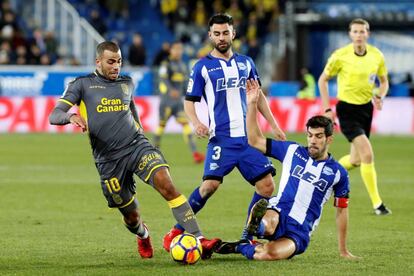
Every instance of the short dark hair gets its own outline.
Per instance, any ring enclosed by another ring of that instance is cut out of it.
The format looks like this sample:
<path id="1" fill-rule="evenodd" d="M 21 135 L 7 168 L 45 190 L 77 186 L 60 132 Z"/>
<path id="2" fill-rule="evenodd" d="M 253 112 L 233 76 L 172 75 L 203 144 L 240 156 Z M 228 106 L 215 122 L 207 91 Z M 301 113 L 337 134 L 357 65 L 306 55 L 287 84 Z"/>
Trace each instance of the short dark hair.
<path id="1" fill-rule="evenodd" d="M 370 27 L 368 21 L 365 20 L 361 18 L 357 18 L 355 19 L 354 19 L 350 22 L 348 28 L 349 26 L 349 32 L 351 29 L 352 25 L 356 24 L 363 25 L 365 26 L 367 31 L 370 31 Z"/>
<path id="2" fill-rule="evenodd" d="M 228 14 L 224 14 L 220 13 L 212 16 L 209 20 L 208 24 L 209 28 L 214 24 L 226 24 L 233 25 L 233 17 Z"/>
<path id="3" fill-rule="evenodd" d="M 105 41 L 100 43 L 99 43 L 96 48 L 96 55 L 97 57 L 102 55 L 105 50 L 108 50 L 112 52 L 118 52 L 120 49 L 117 43 L 110 41 Z"/>
<path id="4" fill-rule="evenodd" d="M 312 117 L 307 121 L 306 126 L 307 129 L 312 128 L 324 128 L 324 132 L 327 137 L 333 135 L 333 124 L 332 120 L 327 117 L 321 115 L 317 115 Z"/>

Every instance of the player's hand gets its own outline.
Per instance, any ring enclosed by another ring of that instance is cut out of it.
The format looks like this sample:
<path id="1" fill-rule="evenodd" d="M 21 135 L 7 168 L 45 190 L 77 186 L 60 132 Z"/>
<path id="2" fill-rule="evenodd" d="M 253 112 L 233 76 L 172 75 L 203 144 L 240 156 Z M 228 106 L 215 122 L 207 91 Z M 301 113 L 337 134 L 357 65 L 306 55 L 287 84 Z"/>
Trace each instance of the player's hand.
<path id="1" fill-rule="evenodd" d="M 76 126 L 81 128 L 83 133 L 84 132 L 87 131 L 87 124 L 85 120 L 80 116 L 76 114 L 75 114 L 70 117 L 70 123 Z"/>
<path id="2" fill-rule="evenodd" d="M 324 116 L 332 120 L 332 122 L 335 122 L 335 115 L 333 111 L 331 110 L 329 111 L 324 113 L 323 116 Z"/>
<path id="3" fill-rule="evenodd" d="M 194 126 L 196 136 L 199 138 L 205 138 L 209 137 L 209 128 L 203 124 L 201 123 Z"/>
<path id="4" fill-rule="evenodd" d="M 340 256 L 345 259 L 353 260 L 357 260 L 362 259 L 362 257 L 356 256 L 355 256 L 350 252 L 347 250 L 346 251 L 340 252 Z"/>
<path id="5" fill-rule="evenodd" d="M 176 89 L 171 89 L 170 93 L 169 93 L 171 98 L 176 99 L 180 98 L 180 96 L 181 96 L 179 91 Z"/>
<path id="6" fill-rule="evenodd" d="M 246 82 L 246 87 L 247 103 L 250 104 L 256 105 L 258 101 L 260 93 L 259 94 L 260 88 L 260 86 L 257 80 L 253 79 L 248 79 Z"/>
<path id="7" fill-rule="evenodd" d="M 277 140 L 286 141 L 286 134 L 279 128 L 274 128 L 276 129 L 272 129 L 272 132 L 274 136 Z"/>
<path id="8" fill-rule="evenodd" d="M 378 110 L 382 110 L 383 104 L 383 99 L 381 98 L 379 98 L 376 96 L 373 97 L 373 101 L 374 107 Z"/>

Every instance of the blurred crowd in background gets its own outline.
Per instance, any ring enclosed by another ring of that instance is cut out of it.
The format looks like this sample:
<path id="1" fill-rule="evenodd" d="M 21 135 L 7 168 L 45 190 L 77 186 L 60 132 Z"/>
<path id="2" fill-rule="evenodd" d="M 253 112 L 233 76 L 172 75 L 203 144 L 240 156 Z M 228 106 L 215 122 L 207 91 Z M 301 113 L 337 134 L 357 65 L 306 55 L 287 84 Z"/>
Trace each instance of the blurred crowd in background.
<path id="1" fill-rule="evenodd" d="M 184 43 L 185 52 L 184 56 L 185 60 L 205 56 L 211 49 L 207 34 L 207 25 L 209 17 L 213 14 L 227 12 L 233 16 L 237 36 L 233 44 L 236 51 L 250 56 L 255 60 L 261 50 L 260 45 L 265 36 L 276 27 L 274 23 L 282 9 L 280 2 L 273 0 L 216 0 L 212 1 L 204 0 L 191 1 L 187 0 L 159 0 L 152 3 L 162 16 L 164 25 L 174 34 L 174 40 L 179 40 Z M 0 19 L 0 64 L 29 65 L 49 65 L 53 64 L 72 65 L 81 65 L 75 57 L 67 56 L 61 51 L 54 33 L 48 30 L 43 30 L 36 26 L 31 26 L 13 9 L 9 0 L 1 2 Z M 85 10 L 84 15 L 88 21 L 104 38 L 119 42 L 124 50 L 124 63 L 132 66 L 159 65 L 162 60 L 167 57 L 171 41 L 165 40 L 152 56 L 148 56 L 147 43 L 139 32 L 132 33 L 119 31 L 114 33 L 114 29 L 119 30 L 118 24 L 128 25 L 128 21 L 134 16 L 129 6 L 129 1 L 115 0 L 86 0 L 84 1 L 69 1 Z M 126 22 L 119 23 L 121 19 Z"/>
<path id="2" fill-rule="evenodd" d="M 62 59 L 62 58 L 59 54 L 59 46 L 56 38 L 54 32 L 40 29 L 39 27 L 35 26 L 31 29 L 27 29 L 25 19 L 20 18 L 12 6 L 10 1 L 1 1 L 0 12 L 0 64 L 27 65 L 49 65 L 54 64 L 77 65 L 81 64 L 74 57 L 70 57 L 67 61 Z"/>

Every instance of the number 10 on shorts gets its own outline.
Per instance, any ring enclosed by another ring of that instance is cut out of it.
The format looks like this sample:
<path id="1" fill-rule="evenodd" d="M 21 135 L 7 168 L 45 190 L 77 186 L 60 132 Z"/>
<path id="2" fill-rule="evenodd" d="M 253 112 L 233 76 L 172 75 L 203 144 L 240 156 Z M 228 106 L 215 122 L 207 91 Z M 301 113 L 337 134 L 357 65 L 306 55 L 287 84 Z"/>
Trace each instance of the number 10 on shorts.
<path id="1" fill-rule="evenodd" d="M 121 188 L 119 181 L 116 177 L 114 177 L 108 180 L 104 180 L 104 182 L 107 188 L 110 193 L 117 192 L 119 192 Z"/>

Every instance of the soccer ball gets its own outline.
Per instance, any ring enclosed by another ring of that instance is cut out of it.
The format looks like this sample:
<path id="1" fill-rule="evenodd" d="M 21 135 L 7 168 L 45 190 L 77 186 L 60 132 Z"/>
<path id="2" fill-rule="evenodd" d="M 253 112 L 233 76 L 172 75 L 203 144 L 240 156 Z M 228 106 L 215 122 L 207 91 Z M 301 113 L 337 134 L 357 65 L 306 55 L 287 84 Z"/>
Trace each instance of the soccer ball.
<path id="1" fill-rule="evenodd" d="M 187 233 L 176 236 L 172 241 L 170 247 L 170 254 L 173 260 L 180 263 L 187 264 L 193 264 L 197 262 L 200 258 L 202 253 L 202 247 L 200 241 L 193 235 Z"/>

